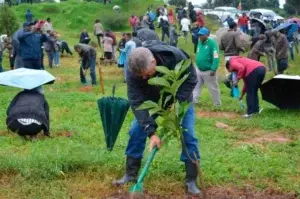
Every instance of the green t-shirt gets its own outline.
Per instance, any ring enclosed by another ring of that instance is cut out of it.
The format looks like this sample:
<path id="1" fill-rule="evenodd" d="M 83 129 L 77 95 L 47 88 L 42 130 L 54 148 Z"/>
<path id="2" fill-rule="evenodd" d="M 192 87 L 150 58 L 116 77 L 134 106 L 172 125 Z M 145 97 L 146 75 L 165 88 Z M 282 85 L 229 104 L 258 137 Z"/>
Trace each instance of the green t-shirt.
<path id="1" fill-rule="evenodd" d="M 218 69 L 219 63 L 219 48 L 216 41 L 214 39 L 210 38 L 208 38 L 204 43 L 201 41 L 198 42 L 198 44 L 196 56 L 196 64 L 199 70 L 202 71 L 207 71 L 212 70 L 210 71 L 215 71 Z"/>

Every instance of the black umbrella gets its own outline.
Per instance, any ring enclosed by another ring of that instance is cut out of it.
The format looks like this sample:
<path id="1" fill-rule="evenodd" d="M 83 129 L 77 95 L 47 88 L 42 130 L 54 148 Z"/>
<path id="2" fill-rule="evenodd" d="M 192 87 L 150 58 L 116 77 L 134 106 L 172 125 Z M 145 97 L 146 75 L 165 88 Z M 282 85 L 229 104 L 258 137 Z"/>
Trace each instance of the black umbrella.
<path id="1" fill-rule="evenodd" d="M 260 34 L 264 34 L 266 30 L 267 30 L 266 25 L 264 21 L 256 18 L 252 18 L 251 20 L 251 24 L 255 23 L 259 23 L 258 24 L 261 29 L 261 30 Z"/>
<path id="2" fill-rule="evenodd" d="M 128 100 L 122 98 L 118 98 L 114 96 L 115 94 L 115 84 L 113 87 L 113 96 L 111 97 L 104 97 L 102 98 L 97 100 L 98 107 L 100 112 L 101 119 L 105 137 L 106 144 L 109 151 L 112 151 L 116 140 L 123 123 L 129 108 L 129 104 Z"/>
<path id="3" fill-rule="evenodd" d="M 300 109 L 300 94 L 299 90 L 300 86 L 300 76 L 276 75 L 273 79 L 272 79 L 265 83 L 261 86 L 261 90 L 263 99 L 264 100 L 270 103 L 271 103 L 281 109 Z"/>
<path id="4" fill-rule="evenodd" d="M 137 37 L 140 41 L 145 42 L 143 41 L 155 40 L 159 40 L 159 37 L 155 31 L 147 28 L 142 28 L 138 30 L 137 33 Z"/>

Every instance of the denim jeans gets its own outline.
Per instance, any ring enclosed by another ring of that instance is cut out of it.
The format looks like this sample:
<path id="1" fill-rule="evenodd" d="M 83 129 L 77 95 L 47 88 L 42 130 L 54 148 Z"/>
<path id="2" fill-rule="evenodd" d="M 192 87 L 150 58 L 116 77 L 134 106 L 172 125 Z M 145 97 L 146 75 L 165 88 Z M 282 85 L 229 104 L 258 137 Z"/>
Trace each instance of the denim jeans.
<path id="1" fill-rule="evenodd" d="M 183 129 L 187 129 L 186 130 L 183 134 L 184 138 L 184 142 L 188 152 L 189 156 L 194 160 L 195 159 L 194 152 L 198 158 L 196 159 L 200 159 L 200 155 L 199 150 L 198 141 L 195 137 L 194 132 L 195 118 L 194 105 L 191 105 L 189 109 L 187 111 L 184 117 L 182 124 Z M 142 159 L 145 147 L 147 136 L 143 129 L 136 119 L 134 119 L 134 120 L 129 131 L 130 137 L 127 147 L 126 151 L 126 155 L 137 159 Z M 190 162 L 190 160 L 184 148 L 182 150 L 180 159 L 184 162 Z"/>
<path id="2" fill-rule="evenodd" d="M 96 57 L 91 57 L 90 60 L 90 73 L 92 84 L 92 85 L 96 85 L 96 74 L 95 70 L 96 64 Z M 83 66 L 81 66 L 80 69 L 80 76 L 81 82 L 85 84 L 86 82 L 87 84 L 86 78 L 84 72 Z"/>
<path id="3" fill-rule="evenodd" d="M 60 63 L 59 62 L 59 51 L 53 51 L 52 54 L 54 62 L 54 63 L 57 67 Z"/>
<path id="4" fill-rule="evenodd" d="M 0 52 L 0 72 L 4 72 L 2 65 L 2 52 Z"/>

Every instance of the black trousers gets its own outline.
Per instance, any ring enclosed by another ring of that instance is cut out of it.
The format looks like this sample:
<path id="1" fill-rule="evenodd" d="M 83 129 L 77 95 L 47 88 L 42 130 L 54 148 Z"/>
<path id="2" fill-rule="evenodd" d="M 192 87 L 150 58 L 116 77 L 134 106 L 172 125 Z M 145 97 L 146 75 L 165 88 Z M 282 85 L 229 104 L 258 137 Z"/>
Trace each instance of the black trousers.
<path id="1" fill-rule="evenodd" d="M 67 43 L 66 42 L 62 42 L 61 49 L 61 53 L 63 54 L 65 50 L 67 52 L 65 53 L 72 55 L 73 54 L 70 49 Z"/>
<path id="2" fill-rule="evenodd" d="M 169 30 L 162 30 L 162 40 L 164 43 L 165 34 L 169 39 Z"/>
<path id="3" fill-rule="evenodd" d="M 43 69 L 41 63 L 42 65 L 42 63 L 41 59 L 23 59 L 24 68 L 33 69 L 34 69 L 38 70 Z"/>
<path id="4" fill-rule="evenodd" d="M 36 135 L 43 130 L 43 125 L 39 125 L 34 123 L 29 125 L 23 125 L 16 120 L 12 122 L 8 127 L 11 131 L 17 133 L 21 136 L 32 135 Z"/>
<path id="5" fill-rule="evenodd" d="M 259 111 L 259 107 L 258 90 L 260 87 L 264 79 L 266 72 L 266 68 L 263 66 L 261 66 L 257 68 L 248 75 L 245 80 L 246 87 L 247 91 L 246 89 L 247 98 L 246 96 L 247 106 L 247 113 L 249 114 L 258 113 Z"/>

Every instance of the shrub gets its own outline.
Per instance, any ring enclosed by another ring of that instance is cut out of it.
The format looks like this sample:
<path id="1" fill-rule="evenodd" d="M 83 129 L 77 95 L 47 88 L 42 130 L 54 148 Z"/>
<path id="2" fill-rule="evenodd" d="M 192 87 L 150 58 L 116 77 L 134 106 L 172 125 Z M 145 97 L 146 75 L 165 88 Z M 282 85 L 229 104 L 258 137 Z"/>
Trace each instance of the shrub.
<path id="1" fill-rule="evenodd" d="M 3 33 L 8 34 L 6 35 L 11 36 L 18 28 L 17 18 L 16 17 L 14 13 L 8 6 L 9 5 L 1 5 L 0 8 L 0 32 Z"/>
<path id="2" fill-rule="evenodd" d="M 54 4 L 52 5 L 44 5 L 41 10 L 41 12 L 46 13 L 60 13 L 60 9 L 58 5 Z"/>
<path id="3" fill-rule="evenodd" d="M 125 17 L 123 17 L 127 15 L 123 13 L 122 14 L 114 12 L 109 12 L 111 13 L 107 13 L 101 20 L 106 28 L 109 28 L 113 30 L 122 30 L 126 28 L 128 23 L 127 22 L 128 19 Z"/>

